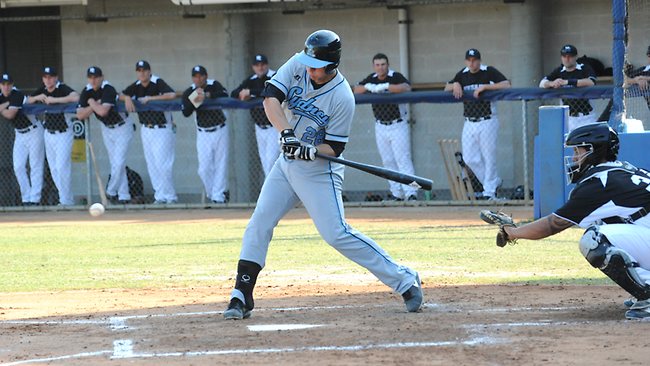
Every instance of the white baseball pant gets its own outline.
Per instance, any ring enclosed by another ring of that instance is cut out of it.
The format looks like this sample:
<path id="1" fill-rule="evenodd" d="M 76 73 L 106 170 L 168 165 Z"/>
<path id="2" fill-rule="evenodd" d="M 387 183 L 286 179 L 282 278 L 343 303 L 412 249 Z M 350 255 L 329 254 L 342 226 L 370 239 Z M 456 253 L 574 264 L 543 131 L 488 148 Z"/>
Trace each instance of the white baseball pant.
<path id="1" fill-rule="evenodd" d="M 74 200 L 71 181 L 72 167 L 71 156 L 74 136 L 71 124 L 66 118 L 67 128 L 64 132 L 55 131 L 51 132 L 44 129 L 44 140 L 45 152 L 53 181 L 58 191 L 59 199 L 59 204 L 66 206 L 74 205 Z"/>
<path id="2" fill-rule="evenodd" d="M 265 176 L 267 176 L 280 154 L 280 148 L 279 141 L 280 135 L 275 128 L 271 126 L 267 128 L 263 128 L 256 124 L 255 127 L 256 139 L 261 163 Z"/>
<path id="3" fill-rule="evenodd" d="M 198 127 L 196 144 L 198 160 L 198 173 L 203 183 L 206 194 L 210 200 L 222 203 L 226 201 L 225 191 L 227 191 L 228 175 L 229 134 L 229 129 L 227 124 L 217 128 L 213 131 L 209 131 L 215 127 L 204 129 Z"/>
<path id="4" fill-rule="evenodd" d="M 107 127 L 101 122 L 103 140 L 106 149 L 110 164 L 111 177 L 107 184 L 106 195 L 117 196 L 119 200 L 129 201 L 132 198 L 129 192 L 128 181 L 126 173 L 126 162 L 129 145 L 134 133 L 133 123 L 130 119 L 126 119 L 125 124 L 111 128 Z"/>
<path id="5" fill-rule="evenodd" d="M 635 270 L 639 276 L 646 284 L 650 285 L 650 216 L 646 215 L 632 224 L 619 224 L 603 225 L 599 227 L 599 232 L 605 235 L 611 244 L 626 251 L 639 265 Z"/>
<path id="6" fill-rule="evenodd" d="M 377 146 L 384 167 L 393 170 L 411 175 L 415 175 L 411 157 L 410 129 L 406 121 L 394 122 L 389 125 L 385 125 L 378 122 L 375 123 L 375 134 Z M 408 185 L 398 183 L 389 180 L 389 185 L 391 193 L 394 197 L 405 199 L 412 195 L 417 195 L 417 189 Z"/>
<path id="7" fill-rule="evenodd" d="M 498 118 L 494 115 L 492 118 L 476 122 L 465 120 L 462 133 L 462 152 L 464 161 L 471 169 L 484 187 L 483 196 L 496 197 L 496 190 L 501 181 L 497 173 L 496 152 L 499 124 Z"/>
<path id="8" fill-rule="evenodd" d="M 21 133 L 16 130 L 13 151 L 13 166 L 15 175 L 18 182 L 23 203 L 40 203 L 43 184 L 44 165 L 45 153 L 43 134 L 43 127 L 39 122 L 30 127 L 28 131 Z M 28 177 L 26 165 L 29 160 L 30 173 Z"/>
<path id="9" fill-rule="evenodd" d="M 159 202 L 172 203 L 177 201 L 177 196 L 175 192 L 173 181 L 173 165 L 175 158 L 175 146 L 176 136 L 172 123 L 168 122 L 164 125 L 150 128 L 141 124 L 141 137 L 147 169 L 149 174 L 154 192 L 154 199 Z"/>

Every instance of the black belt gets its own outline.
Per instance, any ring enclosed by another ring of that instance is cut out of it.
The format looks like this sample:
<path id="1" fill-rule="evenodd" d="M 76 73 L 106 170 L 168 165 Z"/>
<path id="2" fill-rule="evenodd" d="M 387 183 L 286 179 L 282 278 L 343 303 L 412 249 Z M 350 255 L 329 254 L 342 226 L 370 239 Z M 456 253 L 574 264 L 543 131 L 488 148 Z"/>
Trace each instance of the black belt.
<path id="1" fill-rule="evenodd" d="M 255 124 L 262 129 L 267 129 L 273 127 L 271 124 Z"/>
<path id="2" fill-rule="evenodd" d="M 112 129 L 125 125 L 126 122 L 124 121 L 121 122 L 109 125 L 104 125 L 108 128 Z"/>
<path id="3" fill-rule="evenodd" d="M 395 123 L 400 123 L 404 121 L 402 118 L 399 118 L 399 119 L 388 121 L 377 120 L 378 123 L 384 125 L 391 125 Z"/>
<path id="4" fill-rule="evenodd" d="M 153 129 L 154 128 L 158 128 L 163 129 L 161 128 L 165 128 L 168 126 L 165 124 L 143 124 L 143 126 L 149 128 Z"/>
<path id="5" fill-rule="evenodd" d="M 466 120 L 470 122 L 479 122 L 485 120 L 491 119 L 492 118 L 491 115 L 487 115 L 489 116 L 479 117 L 465 117 Z"/>
<path id="6" fill-rule="evenodd" d="M 22 134 L 26 133 L 32 130 L 37 128 L 37 126 L 32 124 L 32 125 L 29 126 L 25 128 L 21 129 L 16 129 L 15 131 Z"/>
<path id="7" fill-rule="evenodd" d="M 67 130 L 67 128 L 64 128 L 60 129 L 47 129 L 47 132 L 51 133 L 49 134 L 65 133 Z"/>
<path id="8" fill-rule="evenodd" d="M 204 128 L 202 127 L 197 127 L 198 131 L 203 132 L 213 132 L 223 127 L 225 127 L 225 123 L 222 123 L 222 124 L 211 127 Z"/>
<path id="9" fill-rule="evenodd" d="M 603 222 L 607 224 L 631 224 L 643 217 L 647 215 L 650 210 L 650 205 L 647 206 L 640 209 L 636 212 L 627 217 L 614 216 L 602 219 Z"/>

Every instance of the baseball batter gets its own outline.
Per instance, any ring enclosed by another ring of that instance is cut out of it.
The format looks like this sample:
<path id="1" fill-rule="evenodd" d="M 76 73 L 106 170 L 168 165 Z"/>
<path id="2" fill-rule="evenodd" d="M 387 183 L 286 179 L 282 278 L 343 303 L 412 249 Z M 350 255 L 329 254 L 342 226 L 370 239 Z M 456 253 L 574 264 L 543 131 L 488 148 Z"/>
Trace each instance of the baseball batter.
<path id="1" fill-rule="evenodd" d="M 579 244 L 580 250 L 590 264 L 600 270 L 636 299 L 627 302 L 631 309 L 626 312 L 627 319 L 650 319 L 650 215 L 650 173 L 644 169 L 639 169 L 626 162 L 616 161 L 620 142 L 617 135 L 606 123 L 595 123 L 576 128 L 566 137 L 566 147 L 573 147 L 573 155 L 565 157 L 569 180 L 576 185 L 565 204 L 553 213 L 532 223 L 518 227 L 504 227 L 508 239 L 541 239 L 555 234 L 574 225 L 587 228 Z"/>
<path id="2" fill-rule="evenodd" d="M 198 109 L 204 100 L 228 96 L 225 88 L 218 81 L 208 78 L 207 70 L 201 64 L 192 68 L 191 73 L 193 84 L 182 94 L 182 112 L 185 117 L 189 117 L 194 111 L 197 127 L 197 139 L 196 144 L 198 159 L 198 173 L 203 182 L 205 191 L 208 199 L 215 203 L 225 203 L 227 199 L 226 193 L 227 189 L 228 169 L 229 134 L 224 112 L 220 109 Z M 196 91 L 196 96 L 191 95 Z"/>
<path id="3" fill-rule="evenodd" d="M 372 108 L 375 119 L 375 135 L 377 147 L 384 167 L 411 175 L 415 174 L 411 156 L 411 144 L 410 129 L 408 123 L 408 110 L 406 104 L 372 104 Z M 385 54 L 379 53 L 373 57 L 373 68 L 375 72 L 369 75 L 353 88 L 354 93 L 401 93 L 411 91 L 410 83 L 404 75 L 389 68 L 388 58 Z M 407 200 L 412 201 L 417 200 L 417 188 L 389 180 L 389 186 L 391 193 L 389 199 L 399 201 Z"/>
<path id="4" fill-rule="evenodd" d="M 464 112 L 464 122 L 461 141 L 463 158 L 481 183 L 484 189 L 480 198 L 487 199 L 497 199 L 496 192 L 502 181 L 497 172 L 496 153 L 499 125 L 496 106 L 488 101 L 483 100 L 463 100 Z M 483 91 L 510 88 L 511 84 L 501 72 L 493 67 L 482 64 L 480 51 L 473 48 L 466 51 L 465 56 L 466 67 L 460 70 L 450 82 L 445 87 L 444 91 L 452 91 L 455 98 L 461 99 L 466 91 L 472 93 L 474 98 L 478 99 Z"/>
<path id="5" fill-rule="evenodd" d="M 27 206 L 40 204 L 44 170 L 44 152 L 43 129 L 40 123 L 31 120 L 23 113 L 22 108 L 27 98 L 22 92 L 15 88 L 13 78 L 5 72 L 0 80 L 0 113 L 15 128 L 15 137 L 13 149 L 13 166 L 15 175 L 19 185 L 23 205 Z M 29 160 L 30 172 L 27 173 L 26 165 Z"/>
<path id="6" fill-rule="evenodd" d="M 265 180 L 254 212 L 244 234 L 235 284 L 228 307 L 224 314 L 224 319 L 241 319 L 249 317 L 254 306 L 253 291 L 259 273 L 264 266 L 270 241 L 275 227 L 279 221 L 298 201 L 302 202 L 324 240 L 345 256 L 369 270 L 384 283 L 403 296 L 408 312 L 418 311 L 423 300 L 418 274 L 409 268 L 399 265 L 373 240 L 349 226 L 345 220 L 341 191 L 343 183 L 343 166 L 316 158 L 316 153 L 339 157 L 347 143 L 355 106 L 354 97 L 349 84 L 337 68 L 340 61 L 341 45 L 340 38 L 334 32 L 327 30 L 318 30 L 307 37 L 304 50 L 288 60 L 268 83 L 263 93 L 265 111 L 273 126 L 281 132 L 281 149 L 283 153 Z M 293 115 L 288 121 L 281 105 L 285 101 Z"/>
<path id="7" fill-rule="evenodd" d="M 175 148 L 176 134 L 171 112 L 153 111 L 139 111 L 138 116 L 141 126 L 141 138 L 148 171 L 154 191 L 154 204 L 177 203 L 177 197 L 173 182 L 173 166 L 175 158 Z M 136 111 L 134 101 L 144 104 L 157 100 L 170 100 L 175 98 L 175 92 L 164 80 L 157 76 L 152 74 L 149 62 L 141 60 L 136 63 L 137 80 L 122 91 L 122 95 L 120 99 L 124 101 L 126 110 L 131 113 Z"/>
<path id="8" fill-rule="evenodd" d="M 71 181 L 72 167 L 71 156 L 74 137 L 70 122 L 63 113 L 46 113 L 40 118 L 45 130 L 44 135 L 45 152 L 52 177 L 58 192 L 60 206 L 69 206 L 74 204 Z M 48 66 L 43 68 L 42 80 L 44 84 L 28 98 L 28 103 L 61 104 L 78 102 L 79 94 L 65 84 L 59 81 L 57 71 L 54 67 Z"/>
<path id="9" fill-rule="evenodd" d="M 581 64 L 577 63 L 577 56 L 578 52 L 575 46 L 568 44 L 561 48 L 561 59 L 562 65 L 555 69 L 541 80 L 539 86 L 542 88 L 563 88 L 586 87 L 595 85 L 596 75 L 592 68 L 586 64 Z M 568 126 L 564 127 L 568 133 L 578 127 L 595 122 L 597 118 L 589 99 L 562 99 L 563 104 L 569 106 L 569 113 Z"/>
<path id="10" fill-rule="evenodd" d="M 84 120 L 94 114 L 101 123 L 102 136 L 110 164 L 111 177 L 107 184 L 106 193 L 113 201 L 116 196 L 118 203 L 127 203 L 131 200 L 126 169 L 126 161 L 129 145 L 134 133 L 134 124 L 124 113 L 118 113 L 116 106 L 119 97 L 115 88 L 104 78 L 102 70 L 96 66 L 92 66 L 87 69 L 88 83 L 81 94 L 77 111 L 77 119 Z"/>

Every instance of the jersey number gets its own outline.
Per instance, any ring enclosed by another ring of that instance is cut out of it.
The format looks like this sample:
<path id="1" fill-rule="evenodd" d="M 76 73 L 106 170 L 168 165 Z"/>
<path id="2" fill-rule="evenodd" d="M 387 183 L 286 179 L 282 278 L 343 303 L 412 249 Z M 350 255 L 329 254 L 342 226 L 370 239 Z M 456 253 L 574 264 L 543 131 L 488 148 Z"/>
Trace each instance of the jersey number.
<path id="1" fill-rule="evenodd" d="M 650 178 L 637 175 L 632 175 L 631 178 L 632 182 L 637 185 L 644 184 L 646 184 L 646 190 L 650 192 Z"/>
<path id="2" fill-rule="evenodd" d="M 303 133 L 301 140 L 305 142 L 314 146 L 321 145 L 324 141 L 325 134 L 325 130 L 316 130 L 312 127 L 307 127 L 305 133 Z"/>

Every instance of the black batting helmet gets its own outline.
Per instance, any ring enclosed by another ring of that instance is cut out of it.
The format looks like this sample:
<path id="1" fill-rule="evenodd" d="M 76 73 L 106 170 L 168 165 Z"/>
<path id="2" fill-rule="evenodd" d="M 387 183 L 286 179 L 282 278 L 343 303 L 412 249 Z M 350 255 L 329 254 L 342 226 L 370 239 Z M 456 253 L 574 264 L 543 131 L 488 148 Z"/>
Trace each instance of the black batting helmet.
<path id="1" fill-rule="evenodd" d="M 298 60 L 305 65 L 314 68 L 319 68 L 326 67 L 326 72 L 330 73 L 337 68 L 340 62 L 341 50 L 341 44 L 340 37 L 335 33 L 329 30 L 317 30 L 306 38 L 304 51 L 299 54 Z"/>
<path id="2" fill-rule="evenodd" d="M 619 139 L 617 133 L 605 122 L 588 124 L 577 128 L 570 132 L 566 138 L 565 147 L 585 147 L 588 151 L 585 156 L 580 158 L 579 161 L 573 161 L 573 157 L 565 157 L 565 161 L 567 168 L 567 172 L 571 182 L 575 183 L 579 181 L 587 170 L 593 166 L 597 165 L 604 161 L 613 161 L 617 158 L 619 147 Z"/>

